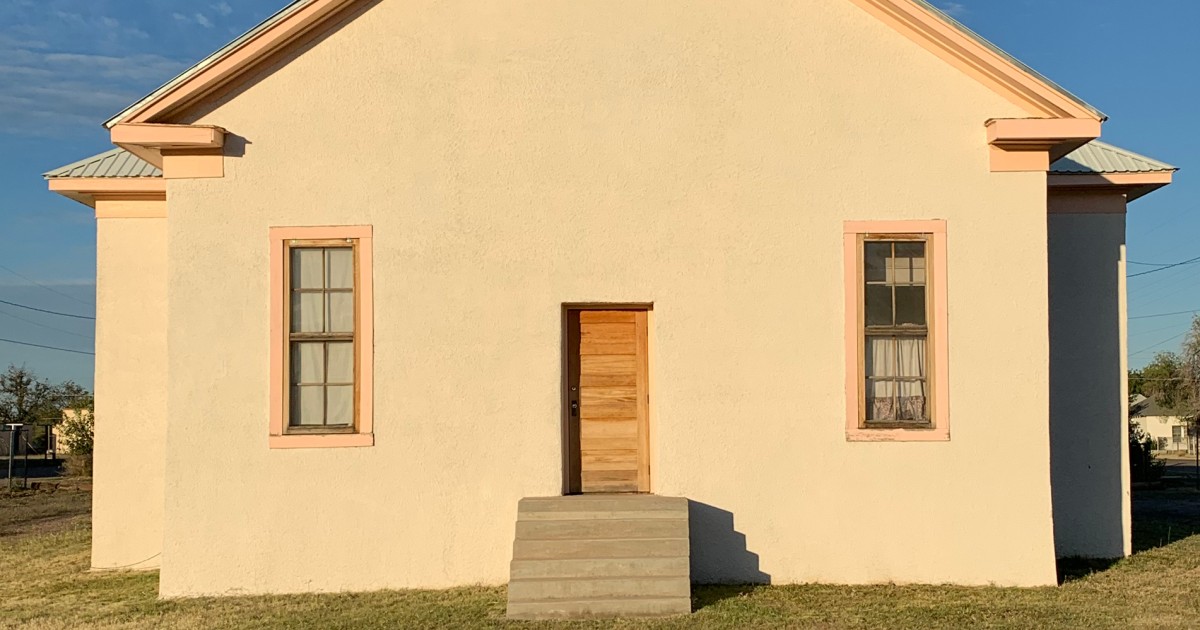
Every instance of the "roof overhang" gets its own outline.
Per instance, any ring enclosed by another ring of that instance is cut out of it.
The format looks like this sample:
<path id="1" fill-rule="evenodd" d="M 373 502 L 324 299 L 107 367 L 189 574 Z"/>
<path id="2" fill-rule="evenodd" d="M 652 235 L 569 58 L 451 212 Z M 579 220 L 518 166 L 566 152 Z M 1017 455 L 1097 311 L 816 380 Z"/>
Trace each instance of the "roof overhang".
<path id="1" fill-rule="evenodd" d="M 120 123 L 110 129 L 112 142 L 147 162 L 163 170 L 165 179 L 223 177 L 223 149 L 227 131 L 217 126 L 137 123 Z"/>
<path id="2" fill-rule="evenodd" d="M 365 0 L 297 0 L 244 35 L 202 61 L 106 122 L 105 126 L 111 129 L 123 123 L 142 123 L 158 121 L 190 105 L 241 76 L 250 69 L 314 30 L 353 5 L 362 4 Z"/>
<path id="3" fill-rule="evenodd" d="M 1174 170 L 1142 173 L 1096 173 L 1092 174 L 1070 173 L 1049 173 L 1047 183 L 1051 194 L 1088 193 L 1112 193 L 1124 195 L 1127 201 L 1132 201 L 1173 183 Z"/>
<path id="4" fill-rule="evenodd" d="M 1018 105 L 1034 118 L 1079 118 L 1102 121 L 1107 118 L 1100 112 L 1018 61 L 923 0 L 849 0 L 915 42 Z M 264 22 L 107 121 L 105 127 L 112 128 L 123 123 L 161 122 L 242 76 L 254 67 L 355 7 L 364 8 L 379 0 L 296 0 Z"/>
<path id="5" fill-rule="evenodd" d="M 996 172 L 1029 171 L 1048 171 L 1052 163 L 1100 136 L 1102 121 L 1095 119 L 1067 118 L 1035 118 L 1031 119 L 993 119 L 986 122 L 987 139 L 991 154 L 991 169 Z"/>
<path id="6" fill-rule="evenodd" d="M 49 190 L 68 198 L 93 208 L 97 208 L 97 202 L 110 201 L 166 201 L 166 181 L 161 178 L 53 178 L 48 180 Z"/>
<path id="7" fill-rule="evenodd" d="M 1105 115 L 1022 63 L 923 0 L 850 0 L 855 4 L 878 18 L 902 34 L 1022 108 L 1033 118 L 1080 118 L 1102 122 L 1107 119 Z"/>

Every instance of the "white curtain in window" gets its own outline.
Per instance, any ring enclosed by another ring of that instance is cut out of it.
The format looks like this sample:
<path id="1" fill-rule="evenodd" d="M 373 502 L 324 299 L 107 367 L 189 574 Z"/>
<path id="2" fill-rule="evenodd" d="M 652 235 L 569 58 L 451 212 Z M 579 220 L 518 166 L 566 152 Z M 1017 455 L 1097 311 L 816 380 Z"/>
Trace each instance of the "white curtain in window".
<path id="1" fill-rule="evenodd" d="M 907 337 L 867 337 L 866 357 L 867 381 L 867 420 L 873 422 L 891 422 L 920 421 L 928 419 L 927 408 L 926 339 Z M 922 380 L 888 380 L 893 379 L 918 379 Z"/>

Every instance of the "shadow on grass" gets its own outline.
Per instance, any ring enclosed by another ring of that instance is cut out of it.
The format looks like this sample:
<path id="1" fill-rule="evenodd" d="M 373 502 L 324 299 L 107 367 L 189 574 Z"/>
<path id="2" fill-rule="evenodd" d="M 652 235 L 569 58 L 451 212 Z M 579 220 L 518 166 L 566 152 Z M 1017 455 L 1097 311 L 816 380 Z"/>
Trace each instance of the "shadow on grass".
<path id="1" fill-rule="evenodd" d="M 738 599 L 748 597 L 758 590 L 769 587 L 765 584 L 717 585 L 693 585 L 692 607 L 693 613 L 726 600 Z"/>
<path id="2" fill-rule="evenodd" d="M 1134 490 L 1132 500 L 1133 552 L 1137 554 L 1166 546 L 1190 536 L 1200 535 L 1200 492 L 1190 487 L 1168 487 Z M 1121 559 L 1066 558 L 1058 560 L 1058 575 L 1060 584 L 1068 583 L 1109 569 Z"/>

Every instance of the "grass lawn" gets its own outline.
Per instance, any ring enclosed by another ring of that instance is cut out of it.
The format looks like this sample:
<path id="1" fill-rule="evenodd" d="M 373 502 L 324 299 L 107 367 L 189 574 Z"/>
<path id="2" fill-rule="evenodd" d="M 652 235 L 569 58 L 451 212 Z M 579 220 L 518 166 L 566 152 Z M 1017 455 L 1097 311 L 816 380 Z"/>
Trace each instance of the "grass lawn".
<path id="1" fill-rule="evenodd" d="M 291 628 L 609 628 L 945 628 L 1200 628 L 1200 493 L 1188 490 L 1147 491 L 1135 497 L 1135 535 L 1140 554 L 1086 575 L 1086 564 L 1072 564 L 1063 587 L 1034 589 L 878 586 L 866 587 L 804 586 L 697 588 L 694 593 L 697 612 L 689 617 L 659 620 L 564 623 L 507 622 L 504 588 L 467 588 L 448 591 L 421 591 L 157 601 L 157 573 L 88 573 L 90 499 L 86 492 L 61 490 L 53 493 L 7 495 L 0 490 L 0 556 L 5 564 L 0 576 L 0 627 L 5 628 Z"/>

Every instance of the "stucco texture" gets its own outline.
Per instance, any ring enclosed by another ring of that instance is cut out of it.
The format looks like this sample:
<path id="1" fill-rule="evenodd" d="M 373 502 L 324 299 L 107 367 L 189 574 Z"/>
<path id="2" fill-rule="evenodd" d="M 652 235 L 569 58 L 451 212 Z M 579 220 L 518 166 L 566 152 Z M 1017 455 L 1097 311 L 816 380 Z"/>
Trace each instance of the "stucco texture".
<path id="1" fill-rule="evenodd" d="M 162 545 L 163 493 L 167 416 L 167 219 L 111 219 L 97 220 L 97 304 L 95 389 L 96 407 L 92 531 L 92 568 L 97 569 L 145 569 L 159 566 Z M 163 202 L 99 202 L 96 210 L 103 212 L 120 208 L 140 210 Z"/>
<path id="2" fill-rule="evenodd" d="M 1077 195 L 1051 197 L 1050 208 L 1073 210 L 1084 206 L 1120 211 L 1100 213 L 1053 213 L 1049 215 L 1048 253 L 1050 262 L 1051 404 L 1052 475 L 1056 549 L 1061 557 L 1121 558 L 1132 553 L 1128 453 L 1128 427 L 1125 358 L 1127 354 L 1124 251 L 1126 222 L 1124 195 L 1114 194 L 1101 197 Z"/>
<path id="3" fill-rule="evenodd" d="M 695 500 L 693 577 L 700 581 L 990 583 L 1039 586 L 1055 582 L 1049 477 L 1046 213 L 1044 173 L 990 173 L 983 122 L 1023 112 L 848 2 L 474 2 L 386 1 L 182 121 L 221 125 L 237 136 L 222 179 L 170 181 L 170 405 L 162 592 L 166 596 L 447 586 L 507 581 L 518 498 L 561 493 L 562 304 L 600 302 L 651 303 L 651 471 L 653 492 Z M 375 447 L 359 449 L 275 451 L 268 449 L 268 227 L 335 224 L 375 226 Z M 845 432 L 842 221 L 935 218 L 949 221 L 950 443 L 847 444 Z"/>

